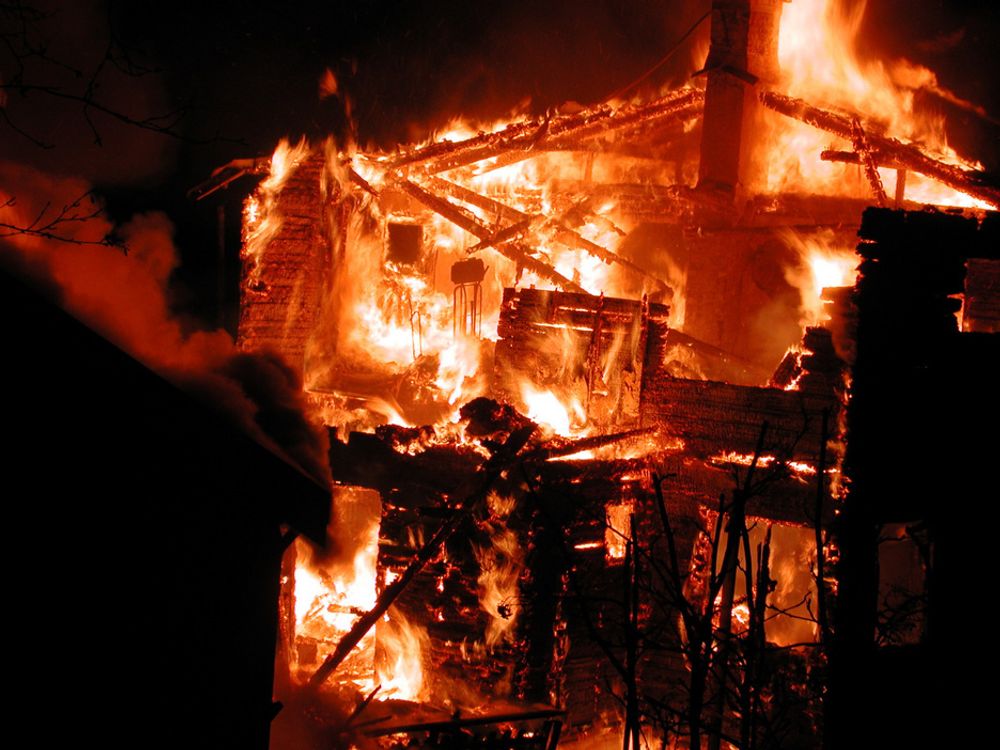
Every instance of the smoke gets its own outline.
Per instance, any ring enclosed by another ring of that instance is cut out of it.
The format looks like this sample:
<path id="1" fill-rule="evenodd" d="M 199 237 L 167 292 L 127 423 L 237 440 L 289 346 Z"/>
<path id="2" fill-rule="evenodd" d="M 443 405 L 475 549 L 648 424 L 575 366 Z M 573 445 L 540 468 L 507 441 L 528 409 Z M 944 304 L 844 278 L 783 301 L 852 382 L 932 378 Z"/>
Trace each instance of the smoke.
<path id="1" fill-rule="evenodd" d="M 86 182 L 77 178 L 58 177 L 28 166 L 0 162 L 0 246 L 3 260 L 31 278 L 71 314 L 161 375 L 218 408 L 259 442 L 292 462 L 325 486 L 330 480 L 326 432 L 308 419 L 297 375 L 274 353 L 241 353 L 225 330 L 202 331 L 171 312 L 170 278 L 179 263 L 170 220 L 161 212 L 139 214 L 117 228 L 106 218 Z"/>

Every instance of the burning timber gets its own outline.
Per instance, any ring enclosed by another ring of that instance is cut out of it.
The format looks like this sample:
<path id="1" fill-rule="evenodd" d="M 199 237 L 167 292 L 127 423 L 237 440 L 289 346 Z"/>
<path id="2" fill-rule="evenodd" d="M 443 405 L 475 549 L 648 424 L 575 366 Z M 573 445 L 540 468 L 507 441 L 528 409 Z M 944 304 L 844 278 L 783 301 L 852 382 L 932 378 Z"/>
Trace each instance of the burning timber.
<path id="1" fill-rule="evenodd" d="M 872 471 L 873 393 L 905 415 L 919 399 L 898 403 L 888 395 L 900 376 L 874 350 L 921 349 L 872 298 L 871 288 L 901 301 L 917 328 L 941 334 L 940 348 L 975 362 L 997 324 L 996 186 L 976 168 L 887 129 L 880 117 L 812 105 L 799 90 L 781 91 L 775 52 L 781 2 L 753 0 L 753 13 L 714 27 L 705 86 L 473 130 L 385 153 L 285 144 L 245 209 L 240 344 L 278 350 L 302 374 L 310 400 L 330 429 L 336 523 L 351 559 L 331 560 L 296 542 L 284 563 L 281 691 L 319 696 L 318 716 L 338 735 L 428 746 L 459 742 L 481 747 L 571 747 L 611 733 L 637 748 L 644 732 L 665 743 L 755 746 L 749 738 L 775 731 L 806 744 L 852 704 L 843 671 L 874 627 L 867 528 L 910 520 L 895 506 L 877 519 L 850 506 L 849 484 L 862 496 L 894 496 L 885 476 Z M 784 153 L 760 134 L 791 128 L 826 140 L 808 155 L 820 167 L 844 170 L 834 191 L 804 179 L 778 191 L 769 187 Z M 938 289 L 920 271 L 936 255 L 914 239 L 923 227 L 929 242 L 956 244 Z M 944 205 L 976 206 L 960 216 L 923 206 L 927 190 Z M 833 698 L 813 689 L 830 668 Z M 956 345 L 958 307 L 967 337 Z M 724 16 L 738 4 L 719 3 L 715 15 Z"/>

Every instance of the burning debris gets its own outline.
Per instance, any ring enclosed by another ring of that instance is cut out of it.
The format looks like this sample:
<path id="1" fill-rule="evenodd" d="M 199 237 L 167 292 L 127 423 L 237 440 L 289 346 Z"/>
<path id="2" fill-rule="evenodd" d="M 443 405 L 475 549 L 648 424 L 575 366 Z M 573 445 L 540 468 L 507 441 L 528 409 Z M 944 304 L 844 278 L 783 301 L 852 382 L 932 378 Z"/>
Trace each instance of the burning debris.
<path id="1" fill-rule="evenodd" d="M 627 744 L 699 745 L 701 735 L 749 748 L 759 733 L 805 740 L 820 729 L 823 694 L 815 689 L 833 632 L 829 612 L 838 585 L 830 570 L 839 554 L 830 527 L 848 490 L 842 477 L 851 376 L 859 332 L 854 241 L 866 204 L 922 211 L 922 202 L 978 209 L 972 224 L 1000 205 L 1000 192 L 975 165 L 964 162 L 913 113 L 912 97 L 883 72 L 868 76 L 847 56 L 803 50 L 804 38 L 826 47 L 837 32 L 817 23 L 823 2 L 755 0 L 739 7 L 715 2 L 705 86 L 447 134 L 391 153 L 282 144 L 245 211 L 240 346 L 277 349 L 302 373 L 309 397 L 330 430 L 336 536 L 353 541 L 345 559 L 323 558 L 303 543 L 291 547 L 284 568 L 281 694 L 316 696 L 315 719 L 341 738 L 412 736 L 412 747 L 459 741 L 482 747 L 567 747 L 624 727 Z M 995 330 L 995 257 L 979 253 L 964 289 L 966 330 Z M 863 250 L 862 283 L 874 283 L 881 258 Z M 861 93 L 870 112 L 844 108 Z M 352 700 L 357 707 L 347 720 L 333 719 Z"/>

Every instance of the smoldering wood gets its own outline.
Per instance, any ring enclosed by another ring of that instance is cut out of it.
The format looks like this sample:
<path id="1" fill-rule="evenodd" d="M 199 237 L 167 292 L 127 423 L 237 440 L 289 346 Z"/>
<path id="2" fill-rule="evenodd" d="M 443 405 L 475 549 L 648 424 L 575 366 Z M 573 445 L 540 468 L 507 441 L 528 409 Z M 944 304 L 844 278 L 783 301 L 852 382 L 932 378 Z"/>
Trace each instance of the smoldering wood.
<path id="1" fill-rule="evenodd" d="M 782 359 L 775 371 L 768 382 L 769 387 L 784 389 L 787 386 L 791 385 L 802 373 L 802 369 L 799 363 L 799 359 L 796 352 L 790 350 Z"/>
<path id="2" fill-rule="evenodd" d="M 868 140 L 874 150 L 886 155 L 902 166 L 936 180 L 958 191 L 980 199 L 996 207 L 1000 207 L 1000 189 L 990 184 L 985 173 L 965 169 L 945 163 L 928 156 L 912 144 L 905 144 L 893 139 L 869 133 Z M 759 96 L 765 106 L 784 115 L 838 136 L 849 141 L 853 141 L 853 129 L 851 119 L 843 115 L 818 108 L 802 100 L 771 91 L 762 91 Z"/>
<path id="3" fill-rule="evenodd" d="M 419 550 L 405 570 L 382 591 L 372 609 L 362 616 L 342 638 L 309 680 L 309 686 L 316 687 L 325 682 L 347 656 L 389 608 L 427 562 L 438 554 L 442 545 L 485 497 L 494 483 L 513 462 L 519 452 L 529 440 L 535 429 L 535 425 L 529 425 L 511 434 L 506 442 L 482 468 L 479 488 L 466 497 L 456 508 L 454 516 L 442 524 L 433 537 Z"/>

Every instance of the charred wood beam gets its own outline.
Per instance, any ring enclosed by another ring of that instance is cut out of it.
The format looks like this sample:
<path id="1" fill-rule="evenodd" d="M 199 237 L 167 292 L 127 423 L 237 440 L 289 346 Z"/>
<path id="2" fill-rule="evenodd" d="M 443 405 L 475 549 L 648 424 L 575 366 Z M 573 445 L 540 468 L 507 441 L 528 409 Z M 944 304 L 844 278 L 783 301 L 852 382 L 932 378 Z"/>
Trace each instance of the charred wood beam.
<path id="1" fill-rule="evenodd" d="M 892 138 L 868 134 L 868 140 L 873 152 L 879 152 L 906 168 L 936 180 L 958 191 L 982 200 L 1000 209 L 1000 189 L 988 183 L 985 174 L 945 163 L 928 156 L 912 144 L 905 144 Z M 790 118 L 795 119 L 850 141 L 854 141 L 854 131 L 851 119 L 843 115 L 818 108 L 802 100 L 770 91 L 760 93 L 760 100 L 765 106 Z"/>
<path id="2" fill-rule="evenodd" d="M 481 222 L 467 211 L 451 203 L 445 199 L 405 179 L 398 179 L 394 183 L 408 195 L 466 231 L 483 241 L 494 235 L 493 230 Z M 561 274 L 550 265 L 533 257 L 527 249 L 513 243 L 504 243 L 493 248 L 516 263 L 521 267 L 547 279 L 566 291 L 589 294 L 586 290 Z"/>
<path id="3" fill-rule="evenodd" d="M 906 171 L 904 168 L 898 167 L 896 174 L 896 180 L 894 196 L 895 203 L 895 207 L 899 208 L 905 199 Z"/>
<path id="4" fill-rule="evenodd" d="M 543 143 L 545 149 L 565 149 L 574 147 L 582 141 L 605 135 L 619 129 L 664 118 L 692 116 L 699 110 L 704 98 L 703 92 L 685 87 L 646 105 L 628 106 L 617 109 L 607 106 L 544 120 L 513 124 L 495 133 L 481 134 L 461 142 L 435 143 L 383 163 L 384 168 L 393 169 L 421 164 L 430 174 L 445 171 L 517 150 L 521 159 L 531 158 Z"/>
<path id="5" fill-rule="evenodd" d="M 557 122 L 550 126 L 545 147 L 557 150 L 572 150 L 579 147 L 583 142 L 617 132 L 624 128 L 630 129 L 662 122 L 664 118 L 685 120 L 699 111 L 704 101 L 704 93 L 698 89 L 684 88 L 647 104 L 613 110 L 582 124 L 572 123 L 566 125 Z"/>
<path id="6" fill-rule="evenodd" d="M 585 372 L 587 387 L 587 395 L 586 412 L 589 419 L 591 402 L 594 388 L 599 378 L 599 371 L 601 367 L 601 337 L 603 325 L 604 294 L 600 294 L 597 304 L 593 314 L 593 322 L 586 354 Z"/>
<path id="7" fill-rule="evenodd" d="M 439 553 L 444 543 L 485 498 L 493 485 L 513 463 L 536 429 L 535 425 L 531 423 L 511 433 L 504 445 L 486 462 L 479 475 L 481 479 L 479 488 L 472 492 L 457 508 L 452 518 L 443 523 L 431 539 L 418 551 L 402 574 L 384 589 L 372 609 L 365 613 L 341 639 L 332 653 L 327 657 L 310 679 L 309 684 L 315 688 L 324 683 L 382 616 L 427 563 Z"/>
<path id="8" fill-rule="evenodd" d="M 354 183 L 373 196 L 378 197 L 379 193 L 369 182 L 352 168 L 348 170 L 348 174 L 350 181 Z"/>
<path id="9" fill-rule="evenodd" d="M 432 177 L 427 181 L 433 188 L 456 199 L 492 213 L 500 219 L 513 225 L 493 235 L 493 239 L 483 238 L 477 249 L 481 249 L 513 237 L 525 230 L 534 222 L 543 220 L 554 229 L 556 239 L 562 244 L 572 248 L 582 249 L 606 263 L 616 263 L 656 282 L 666 288 L 666 283 L 631 261 L 585 238 L 560 220 L 540 214 L 533 217 L 512 207 L 457 184 L 438 177 Z M 508 238 L 503 235 L 508 232 L 513 232 Z M 514 226 L 522 227 L 514 232 Z"/>
<path id="10" fill-rule="evenodd" d="M 506 244 L 495 249 L 509 259 L 514 261 L 521 267 L 532 272 L 541 277 L 547 279 L 564 290 L 589 295 L 587 290 L 565 277 L 548 264 L 538 260 L 529 254 L 526 248 L 517 247 L 511 244 Z"/>
<path id="11" fill-rule="evenodd" d="M 428 178 L 427 183 L 431 188 L 463 202 L 475 206 L 496 216 L 498 221 L 509 223 L 514 223 L 524 220 L 528 215 L 499 201 L 483 195 L 463 186 L 436 176 Z"/>
<path id="12" fill-rule="evenodd" d="M 467 249 L 467 253 L 471 254 L 488 248 L 499 249 L 500 245 L 522 237 L 531 230 L 532 225 L 540 221 L 541 217 L 536 217 L 528 216 L 528 217 L 506 227 L 481 240 L 479 243 Z"/>
<path id="13" fill-rule="evenodd" d="M 394 182 L 401 190 L 433 211 L 462 229 L 480 239 L 485 239 L 493 234 L 493 230 L 483 224 L 473 215 L 468 211 L 425 189 L 406 179 L 399 179 Z"/>
<path id="14" fill-rule="evenodd" d="M 635 107 L 627 107 L 616 110 L 609 107 L 554 119 L 543 124 L 528 137 L 523 137 L 516 142 L 501 148 L 494 147 L 474 150 L 457 158 L 442 159 L 427 166 L 430 172 L 444 171 L 510 152 L 505 164 L 511 164 L 524 159 L 530 158 L 540 151 L 586 149 L 588 143 L 627 127 L 633 127 L 669 118 L 688 119 L 699 111 L 704 98 L 703 92 L 693 89 L 682 89 L 652 103 Z"/>
<path id="15" fill-rule="evenodd" d="M 567 246 L 579 248 L 608 264 L 614 263 L 622 266 L 642 276 L 652 279 L 664 288 L 668 286 L 665 282 L 631 261 L 584 237 L 574 230 L 560 223 L 555 223 L 554 227 L 556 240 Z"/>
<path id="16" fill-rule="evenodd" d="M 871 186 L 879 207 L 885 207 L 889 201 L 886 194 L 868 138 L 859 120 L 856 116 L 851 122 L 853 135 L 852 142 L 855 150 L 858 154 L 866 176 Z"/>
<path id="17" fill-rule="evenodd" d="M 831 150 L 825 150 L 820 153 L 820 159 L 824 161 L 845 163 L 859 165 L 861 164 L 861 158 L 856 151 L 849 151 Z M 880 151 L 872 148 L 871 155 L 878 166 L 893 169 L 904 169 L 902 165 L 890 158 Z"/>
<path id="18" fill-rule="evenodd" d="M 248 174 L 259 175 L 263 176 L 267 172 L 270 162 L 267 157 L 248 159 L 235 159 L 222 166 L 215 169 L 209 178 L 188 190 L 187 197 L 199 201 L 226 187 L 236 180 Z"/>

